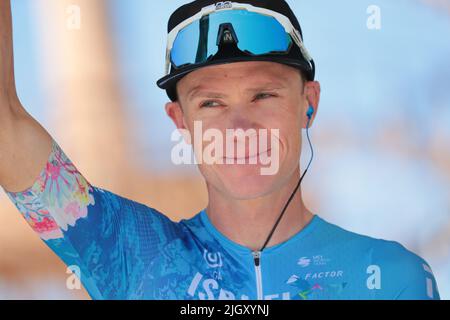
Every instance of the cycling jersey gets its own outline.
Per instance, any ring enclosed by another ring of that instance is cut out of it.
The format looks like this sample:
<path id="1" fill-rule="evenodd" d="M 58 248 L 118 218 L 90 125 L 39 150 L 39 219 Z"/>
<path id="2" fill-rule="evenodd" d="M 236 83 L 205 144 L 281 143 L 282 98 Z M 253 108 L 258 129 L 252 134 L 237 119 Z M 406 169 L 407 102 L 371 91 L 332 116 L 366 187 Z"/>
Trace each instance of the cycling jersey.
<path id="1" fill-rule="evenodd" d="M 376 239 L 350 232 L 328 222 L 317 215 L 300 231 L 285 242 L 267 248 L 261 253 L 256 253 L 247 248 L 228 239 L 211 222 L 205 209 L 190 218 L 175 223 L 157 210 L 91 185 L 74 166 L 54 140 L 52 150 L 46 165 L 32 186 L 23 192 L 6 192 L 31 226 L 54 252 L 73 270 L 79 270 L 80 279 L 92 299 L 439 299 L 438 289 L 430 267 L 424 260 L 395 242 Z"/>

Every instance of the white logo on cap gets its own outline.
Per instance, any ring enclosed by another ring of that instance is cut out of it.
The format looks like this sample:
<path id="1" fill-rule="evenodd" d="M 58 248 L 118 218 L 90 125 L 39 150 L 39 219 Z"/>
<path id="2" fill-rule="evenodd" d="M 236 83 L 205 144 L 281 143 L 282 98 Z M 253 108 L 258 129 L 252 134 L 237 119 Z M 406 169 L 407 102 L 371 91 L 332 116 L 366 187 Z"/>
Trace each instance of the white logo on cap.
<path id="1" fill-rule="evenodd" d="M 215 4 L 216 8 L 216 10 L 220 10 L 223 9 L 232 8 L 232 4 L 231 1 L 226 1 L 222 2 L 219 2 Z"/>

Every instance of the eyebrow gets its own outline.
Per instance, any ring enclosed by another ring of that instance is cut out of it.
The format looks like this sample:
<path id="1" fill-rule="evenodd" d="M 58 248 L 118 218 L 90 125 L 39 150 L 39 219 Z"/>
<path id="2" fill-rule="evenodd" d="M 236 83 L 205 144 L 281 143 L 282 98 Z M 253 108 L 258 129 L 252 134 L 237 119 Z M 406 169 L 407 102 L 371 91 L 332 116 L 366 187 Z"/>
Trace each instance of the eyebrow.
<path id="1" fill-rule="evenodd" d="M 219 92 L 211 91 L 205 88 L 201 84 L 193 88 L 188 92 L 187 99 L 191 100 L 196 97 L 199 96 L 210 98 L 223 98 L 227 95 Z M 287 89 L 287 85 L 280 83 L 270 82 L 266 83 L 244 90 L 247 92 L 257 92 L 267 90 L 278 90 Z"/>
<path id="2" fill-rule="evenodd" d="M 188 101 L 198 96 L 201 96 L 211 98 L 223 98 L 225 95 L 218 92 L 208 91 L 209 90 L 202 88 L 204 87 L 200 85 L 193 88 L 193 89 L 188 92 Z"/>

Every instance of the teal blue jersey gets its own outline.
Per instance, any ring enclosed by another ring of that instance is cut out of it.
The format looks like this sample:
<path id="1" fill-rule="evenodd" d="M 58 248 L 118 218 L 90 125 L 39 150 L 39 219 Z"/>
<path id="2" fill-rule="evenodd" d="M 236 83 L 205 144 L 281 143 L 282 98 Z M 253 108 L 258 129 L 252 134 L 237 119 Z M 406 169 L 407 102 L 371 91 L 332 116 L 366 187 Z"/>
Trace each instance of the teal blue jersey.
<path id="1" fill-rule="evenodd" d="M 173 222 L 163 214 L 152 208 L 93 186 L 83 177 L 54 141 L 53 148 L 46 165 L 33 185 L 25 191 L 7 194 L 31 226 L 45 242 L 72 270 L 76 270 L 85 288 L 94 299 L 284 299 L 308 300 L 313 299 L 439 299 L 438 288 L 430 266 L 421 258 L 396 242 L 376 239 L 350 232 L 328 222 L 317 215 L 300 231 L 285 242 L 267 248 L 262 252 L 255 252 L 228 239 L 210 221 L 206 210 L 201 211 L 191 218 Z"/>

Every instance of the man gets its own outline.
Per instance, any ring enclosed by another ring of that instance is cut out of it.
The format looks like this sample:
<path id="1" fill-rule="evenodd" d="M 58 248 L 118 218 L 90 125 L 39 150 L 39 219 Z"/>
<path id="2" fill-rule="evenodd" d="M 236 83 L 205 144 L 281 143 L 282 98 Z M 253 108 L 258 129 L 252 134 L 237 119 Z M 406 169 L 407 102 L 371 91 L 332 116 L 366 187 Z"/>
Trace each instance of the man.
<path id="1" fill-rule="evenodd" d="M 299 23 L 286 2 L 281 0 L 245 0 L 239 2 L 198 0 L 181 7 L 172 14 L 169 23 L 166 75 L 158 81 L 158 86 L 166 90 L 171 102 L 166 105 L 166 111 L 187 142 L 192 144 L 200 170 L 205 179 L 209 197 L 208 206 L 192 218 L 175 223 L 156 210 L 91 185 L 67 157 L 57 143 L 20 105 L 14 88 L 9 0 L 1 2 L 0 145 L 0 183 L 19 210 L 48 246 L 68 265 L 77 265 L 81 270 L 81 281 L 93 299 L 439 299 L 436 283 L 429 264 L 396 242 L 375 239 L 349 232 L 327 222 L 306 208 L 302 200 L 300 184 L 304 174 L 300 175 L 301 130 L 310 128 L 318 108 L 321 87 L 315 79 L 315 66 L 304 45 Z M 212 139 L 203 139 L 194 133 L 199 126 L 215 137 L 214 152 L 206 152 Z M 256 137 L 257 145 L 254 149 L 242 142 Z M 223 138 L 230 129 L 236 129 L 231 139 Z M 263 171 L 271 161 L 275 170 Z M 268 134 L 270 143 L 264 141 Z"/>

